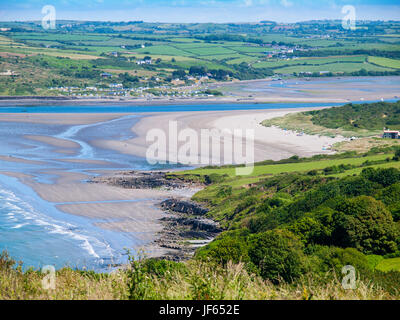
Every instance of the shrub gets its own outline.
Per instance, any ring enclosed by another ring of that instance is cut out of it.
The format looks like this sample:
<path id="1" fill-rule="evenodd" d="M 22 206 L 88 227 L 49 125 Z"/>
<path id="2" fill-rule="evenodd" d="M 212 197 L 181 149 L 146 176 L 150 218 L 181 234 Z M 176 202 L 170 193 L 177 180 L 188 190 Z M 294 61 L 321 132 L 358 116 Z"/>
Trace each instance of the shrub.
<path id="1" fill-rule="evenodd" d="M 347 265 L 351 265 L 355 268 L 357 272 L 363 273 L 371 269 L 367 257 L 356 249 L 352 248 L 346 248 L 332 247 L 316 245 L 311 247 L 307 248 L 308 253 L 313 257 L 317 259 L 311 260 L 315 263 L 311 266 L 313 271 L 322 274 L 333 270 L 339 276 L 343 267 Z"/>
<path id="2" fill-rule="evenodd" d="M 276 230 L 267 231 L 253 236 L 250 241 L 249 246 L 249 257 L 252 263 L 259 268 L 260 274 L 264 279 L 268 279 L 274 282 L 278 282 L 281 279 L 288 282 L 291 282 L 302 274 L 305 266 L 305 257 L 302 250 L 302 244 L 292 233 L 286 230 Z"/>
<path id="3" fill-rule="evenodd" d="M 205 177 L 205 183 L 208 184 L 219 183 L 224 181 L 228 176 L 229 175 L 222 175 L 215 173 L 211 173 L 213 174 L 207 175 Z"/>
<path id="4" fill-rule="evenodd" d="M 393 158 L 394 161 L 400 161 L 400 148 L 398 148 L 395 153 L 395 156 Z"/>
<path id="5" fill-rule="evenodd" d="M 337 224 L 333 237 L 334 242 L 344 247 L 353 247 L 367 254 L 384 254 L 392 252 L 396 250 L 397 246 L 395 242 L 398 236 L 398 231 L 391 215 L 384 206 L 382 202 L 378 201 L 371 197 L 364 196 L 345 200 L 336 208 L 339 213 Z"/>
<path id="6" fill-rule="evenodd" d="M 398 169 L 394 168 L 382 169 L 383 168 L 375 169 L 371 168 L 367 168 L 363 170 L 361 175 L 367 179 L 374 182 L 378 183 L 385 187 L 389 186 L 397 182 L 400 182 L 400 172 Z"/>
<path id="7" fill-rule="evenodd" d="M 219 188 L 216 195 L 221 198 L 227 197 L 231 195 L 232 195 L 232 190 L 233 190 L 232 186 L 225 185 L 220 187 Z"/>
<path id="8" fill-rule="evenodd" d="M 375 270 L 376 267 L 383 259 L 384 261 L 384 257 L 377 255 L 368 255 L 367 257 L 368 265 L 371 270 Z"/>
<path id="9" fill-rule="evenodd" d="M 175 271 L 184 273 L 185 271 L 186 273 L 186 268 L 184 264 L 176 262 L 163 259 L 159 259 L 152 258 L 144 260 L 142 267 L 143 268 L 143 272 L 154 275 L 158 277 L 169 277 L 171 273 L 175 272 Z"/>
<path id="10" fill-rule="evenodd" d="M 248 247 L 247 240 L 248 232 L 245 230 L 236 230 L 234 231 L 229 231 L 222 234 L 218 237 L 212 242 L 205 247 L 198 250 L 196 254 L 196 257 L 202 260 L 210 259 L 219 263 L 225 265 L 230 261 L 237 263 L 242 262 L 246 262 L 249 260 L 248 255 Z"/>

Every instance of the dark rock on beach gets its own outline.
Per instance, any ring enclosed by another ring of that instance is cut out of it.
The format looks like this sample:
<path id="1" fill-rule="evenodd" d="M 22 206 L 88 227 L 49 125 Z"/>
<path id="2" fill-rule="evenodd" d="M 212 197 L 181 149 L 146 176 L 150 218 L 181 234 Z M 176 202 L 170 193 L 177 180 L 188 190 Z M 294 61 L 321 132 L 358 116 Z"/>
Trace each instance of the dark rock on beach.
<path id="1" fill-rule="evenodd" d="M 202 216 L 208 213 L 208 209 L 203 207 L 195 202 L 191 201 L 182 200 L 174 198 L 172 198 L 164 201 L 160 204 L 161 206 L 164 210 L 168 210 L 177 213 L 182 213 L 190 215 Z"/>
<path id="2" fill-rule="evenodd" d="M 193 185 L 190 183 L 185 183 L 179 180 L 175 179 L 168 179 L 166 172 L 146 172 L 130 171 L 111 176 L 112 177 L 95 177 L 88 182 L 95 183 L 106 183 L 110 185 L 116 186 L 129 189 L 154 189 L 158 188 L 175 189 L 182 189 L 188 187 L 188 185 Z"/>

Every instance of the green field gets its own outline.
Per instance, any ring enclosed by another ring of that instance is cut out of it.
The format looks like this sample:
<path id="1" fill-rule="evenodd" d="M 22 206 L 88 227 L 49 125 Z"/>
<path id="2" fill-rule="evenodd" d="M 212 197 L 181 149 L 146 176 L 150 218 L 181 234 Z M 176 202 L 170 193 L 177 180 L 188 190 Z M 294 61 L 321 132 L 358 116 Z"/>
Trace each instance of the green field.
<path id="1" fill-rule="evenodd" d="M 350 158 L 346 159 L 326 160 L 297 163 L 281 164 L 265 165 L 256 165 L 252 174 L 247 177 L 252 177 L 266 175 L 270 175 L 294 172 L 304 172 L 322 169 L 326 167 L 342 165 L 353 165 L 358 166 L 362 164 L 366 161 L 381 161 L 393 155 L 388 155 L 384 154 L 382 155 L 375 155 L 366 157 Z M 197 169 L 189 171 L 177 172 L 176 175 L 192 174 L 195 175 L 210 175 L 212 174 L 227 175 L 231 177 L 236 177 L 236 168 L 217 168 L 215 169 Z M 390 166 L 393 164 L 384 164 L 384 166 Z M 395 165 L 398 166 L 397 162 Z"/>
<path id="2" fill-rule="evenodd" d="M 384 272 L 393 271 L 400 271 L 400 258 L 392 258 L 390 259 L 385 259 L 379 263 L 376 267 L 376 269 Z"/>
<path id="3" fill-rule="evenodd" d="M 296 65 L 300 66 L 304 65 L 317 66 L 343 62 L 353 62 L 362 63 L 366 61 L 366 56 L 335 56 L 337 57 L 315 58 L 302 58 L 287 60 L 270 60 L 255 64 L 254 67 L 257 68 L 278 68 L 284 66 L 289 66 Z"/>
<path id="4" fill-rule="evenodd" d="M 400 60 L 397 60 L 380 57 L 368 57 L 368 62 L 381 66 L 390 68 L 394 68 L 399 69 L 400 67 Z"/>
<path id="5" fill-rule="evenodd" d="M 331 72 L 350 72 L 359 71 L 364 68 L 367 71 L 391 71 L 391 69 L 383 67 L 373 65 L 365 62 L 361 63 L 347 63 L 335 62 L 333 63 L 322 64 L 320 65 L 306 66 L 300 65 L 275 69 L 274 72 L 280 74 L 289 74 L 305 72 L 326 72 L 324 71 Z"/>

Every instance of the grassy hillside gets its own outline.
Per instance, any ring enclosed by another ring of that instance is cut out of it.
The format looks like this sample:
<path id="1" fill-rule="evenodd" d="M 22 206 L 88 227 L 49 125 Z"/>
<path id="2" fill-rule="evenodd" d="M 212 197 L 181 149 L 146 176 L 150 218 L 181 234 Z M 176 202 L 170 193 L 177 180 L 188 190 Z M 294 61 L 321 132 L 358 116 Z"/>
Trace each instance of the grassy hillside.
<path id="1" fill-rule="evenodd" d="M 263 121 L 262 124 L 266 126 L 278 126 L 286 129 L 313 134 L 325 135 L 329 136 L 342 135 L 346 137 L 358 136 L 359 137 L 381 135 L 384 127 L 397 130 L 400 130 L 400 101 L 392 103 L 383 102 L 366 104 L 348 104 L 344 106 L 320 110 L 290 114 L 283 117 Z"/>
<path id="2" fill-rule="evenodd" d="M 383 127 L 400 130 L 400 101 L 393 103 L 389 103 L 383 102 L 367 104 L 349 104 L 342 107 L 306 112 L 306 115 L 311 115 L 311 122 L 315 125 L 317 125 L 332 129 L 337 129 L 339 128 L 346 131 L 369 130 L 381 130 Z"/>

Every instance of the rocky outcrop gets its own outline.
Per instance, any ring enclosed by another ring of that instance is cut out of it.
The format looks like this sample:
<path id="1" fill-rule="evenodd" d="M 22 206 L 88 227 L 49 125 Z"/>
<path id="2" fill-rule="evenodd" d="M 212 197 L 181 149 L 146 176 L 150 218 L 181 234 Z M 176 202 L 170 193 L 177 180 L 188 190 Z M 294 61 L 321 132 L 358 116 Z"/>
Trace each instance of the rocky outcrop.
<path id="1" fill-rule="evenodd" d="M 126 172 L 109 177 L 92 178 L 89 182 L 96 183 L 106 183 L 110 185 L 116 186 L 129 189 L 153 189 L 162 187 L 168 189 L 182 189 L 187 187 L 189 183 L 185 183 L 180 180 L 170 179 L 167 176 L 165 172 L 143 172 L 129 171 L 131 172 Z"/>
<path id="2" fill-rule="evenodd" d="M 170 217 L 168 218 L 163 218 L 162 221 L 166 221 L 173 225 L 174 224 L 182 226 L 187 226 L 192 230 L 199 232 L 203 231 L 211 233 L 218 233 L 222 231 L 219 227 L 218 223 L 214 222 L 213 220 L 207 219 L 190 218 L 182 217 Z"/>
<path id="3" fill-rule="evenodd" d="M 175 253 L 166 255 L 170 259 L 178 261 L 190 258 L 194 253 L 196 249 L 212 241 L 222 230 L 217 222 L 204 217 L 209 210 L 190 200 L 184 199 L 171 198 L 162 202 L 160 206 L 168 215 L 161 219 L 164 226 L 163 231 L 159 234 L 160 238 L 156 241 L 158 245 L 164 248 L 173 249 Z M 191 243 L 190 241 L 196 241 L 196 244 Z"/>
<path id="4" fill-rule="evenodd" d="M 160 204 L 162 209 L 170 211 L 176 213 L 181 213 L 189 215 L 202 216 L 208 213 L 209 210 L 196 203 L 192 201 L 180 200 L 181 199 L 172 198 L 164 201 Z"/>
<path id="5" fill-rule="evenodd" d="M 158 238 L 150 245 L 154 245 L 159 248 L 167 249 L 167 252 L 162 254 L 162 258 L 178 261 L 189 259 L 194 253 L 196 249 L 207 244 L 215 238 L 222 230 L 217 222 L 206 218 L 206 216 L 209 210 L 201 205 L 184 197 L 185 191 L 196 189 L 204 184 L 188 181 L 178 178 L 172 178 L 165 172 L 148 172 L 129 171 L 125 172 L 117 172 L 110 176 L 94 177 L 88 182 L 93 183 L 102 183 L 127 189 L 150 189 L 163 188 L 171 191 L 171 196 L 178 194 L 183 198 L 170 198 L 161 202 L 158 206 L 167 214 L 160 220 L 164 227 L 162 231 L 158 233 Z"/>

